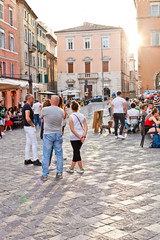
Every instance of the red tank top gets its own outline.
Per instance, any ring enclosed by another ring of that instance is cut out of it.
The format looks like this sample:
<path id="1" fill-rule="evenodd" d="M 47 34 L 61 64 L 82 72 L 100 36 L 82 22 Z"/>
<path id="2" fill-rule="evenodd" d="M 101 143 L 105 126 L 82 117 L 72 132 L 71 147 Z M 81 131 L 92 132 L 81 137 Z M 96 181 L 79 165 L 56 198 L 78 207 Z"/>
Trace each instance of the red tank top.
<path id="1" fill-rule="evenodd" d="M 148 117 L 145 123 L 145 125 L 150 126 L 151 126 L 156 123 L 153 121 L 149 121 L 149 119 L 153 116 L 149 116 L 151 117 Z"/>

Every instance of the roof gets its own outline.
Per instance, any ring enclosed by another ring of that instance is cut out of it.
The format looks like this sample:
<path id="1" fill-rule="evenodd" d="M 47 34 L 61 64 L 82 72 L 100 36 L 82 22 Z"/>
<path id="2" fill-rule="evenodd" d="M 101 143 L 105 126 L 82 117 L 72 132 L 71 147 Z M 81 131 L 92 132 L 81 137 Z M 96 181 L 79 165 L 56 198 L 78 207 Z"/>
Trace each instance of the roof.
<path id="1" fill-rule="evenodd" d="M 38 18 L 36 14 L 34 12 L 25 0 L 16 0 L 17 3 L 21 3 L 22 4 L 27 8 L 31 15 L 32 14 L 35 18 L 36 20 Z"/>
<path id="2" fill-rule="evenodd" d="M 62 30 L 54 32 L 56 33 L 54 34 L 59 33 L 72 32 L 87 31 L 103 30 L 108 30 L 119 29 L 123 29 L 120 27 L 109 26 L 103 25 L 95 24 L 87 22 L 83 22 L 85 23 L 81 26 L 76 27 Z"/>

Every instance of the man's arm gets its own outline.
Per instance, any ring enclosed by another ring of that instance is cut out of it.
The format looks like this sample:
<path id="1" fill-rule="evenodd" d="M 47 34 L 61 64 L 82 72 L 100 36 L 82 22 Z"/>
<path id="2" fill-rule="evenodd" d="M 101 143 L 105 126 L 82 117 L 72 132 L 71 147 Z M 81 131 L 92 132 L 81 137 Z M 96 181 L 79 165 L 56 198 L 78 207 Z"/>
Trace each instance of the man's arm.
<path id="1" fill-rule="evenodd" d="M 113 119 L 114 106 L 115 105 L 111 104 L 111 118 Z"/>
<path id="2" fill-rule="evenodd" d="M 26 120 L 31 127 L 34 127 L 34 124 L 30 118 L 30 111 L 28 110 L 25 111 L 25 116 Z"/>
<path id="3" fill-rule="evenodd" d="M 123 108 L 126 114 L 126 118 L 127 116 L 127 109 L 126 102 L 123 103 Z"/>

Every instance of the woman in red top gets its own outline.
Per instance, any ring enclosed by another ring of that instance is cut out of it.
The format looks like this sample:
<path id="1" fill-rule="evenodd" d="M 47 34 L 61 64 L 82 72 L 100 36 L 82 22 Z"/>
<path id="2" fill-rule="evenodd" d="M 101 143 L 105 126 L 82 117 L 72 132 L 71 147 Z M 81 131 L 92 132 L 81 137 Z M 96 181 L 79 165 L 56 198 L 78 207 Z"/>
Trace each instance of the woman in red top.
<path id="1" fill-rule="evenodd" d="M 160 125 L 160 121 L 159 112 L 157 108 L 154 108 L 152 111 L 151 115 L 146 119 L 145 126 L 145 133 L 155 133 L 155 127 L 152 125 Z M 160 136 L 160 129 L 158 126 L 157 131 L 157 132 Z"/>

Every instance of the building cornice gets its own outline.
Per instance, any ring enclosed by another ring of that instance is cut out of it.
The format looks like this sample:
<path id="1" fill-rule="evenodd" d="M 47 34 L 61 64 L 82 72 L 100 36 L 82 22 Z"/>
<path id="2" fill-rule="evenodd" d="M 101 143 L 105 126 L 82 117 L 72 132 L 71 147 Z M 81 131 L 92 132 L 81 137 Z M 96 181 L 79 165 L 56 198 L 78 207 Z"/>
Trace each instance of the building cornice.
<path id="1" fill-rule="evenodd" d="M 25 0 L 16 0 L 16 2 L 22 4 L 26 7 L 29 12 L 29 13 L 33 15 L 35 19 L 38 19 L 38 17 L 31 8 Z"/>

